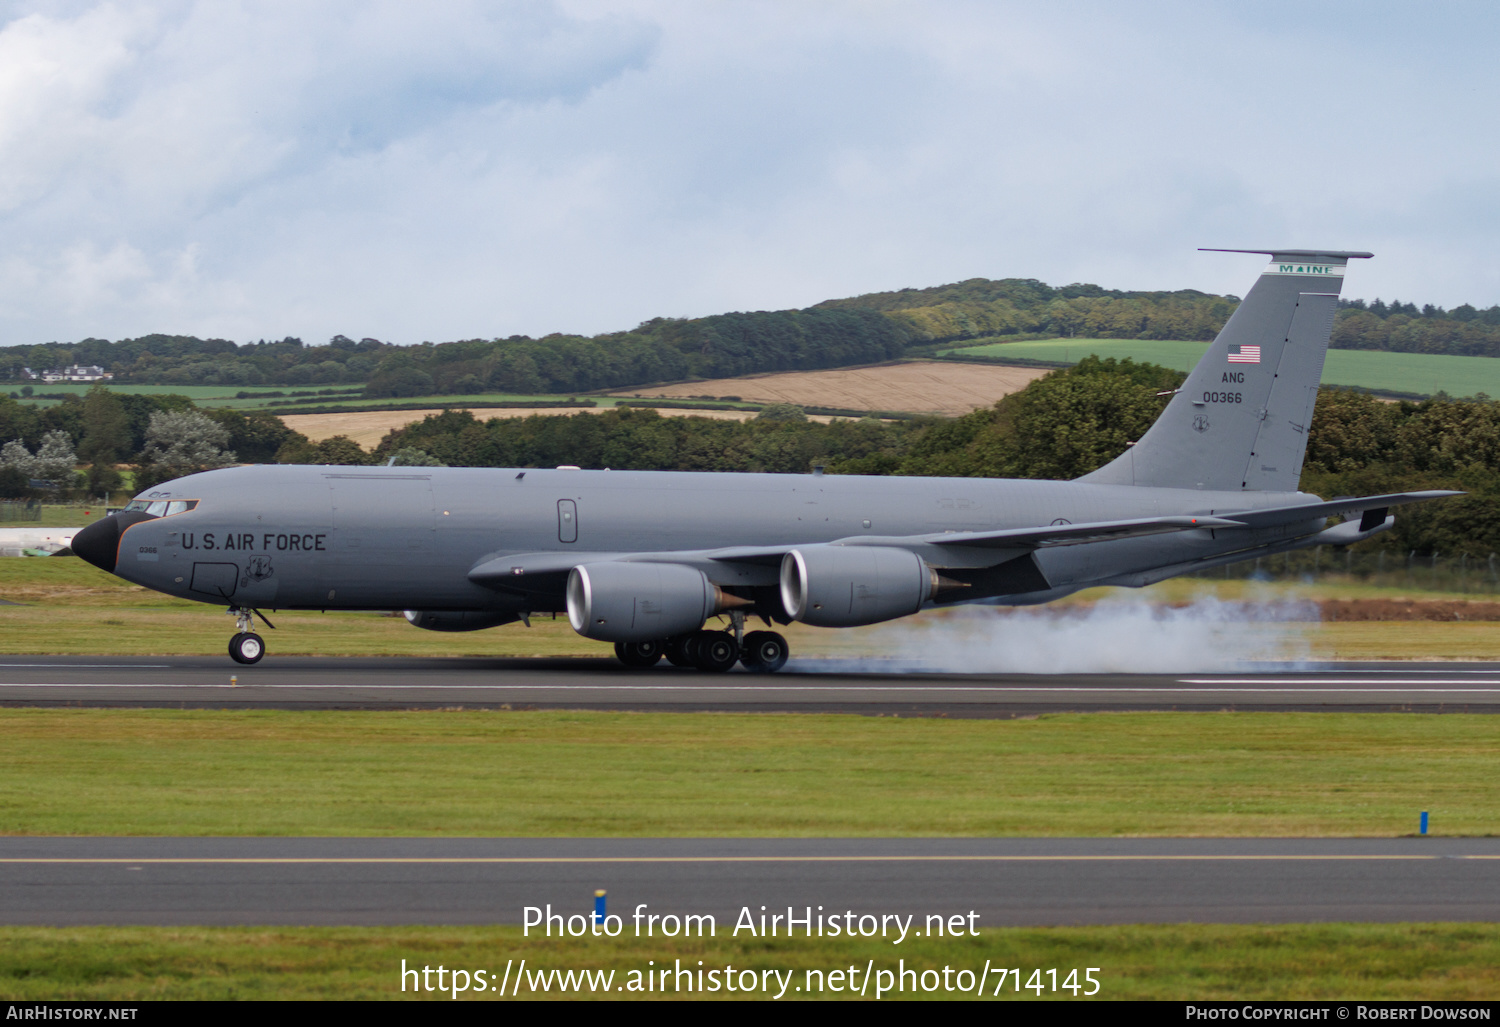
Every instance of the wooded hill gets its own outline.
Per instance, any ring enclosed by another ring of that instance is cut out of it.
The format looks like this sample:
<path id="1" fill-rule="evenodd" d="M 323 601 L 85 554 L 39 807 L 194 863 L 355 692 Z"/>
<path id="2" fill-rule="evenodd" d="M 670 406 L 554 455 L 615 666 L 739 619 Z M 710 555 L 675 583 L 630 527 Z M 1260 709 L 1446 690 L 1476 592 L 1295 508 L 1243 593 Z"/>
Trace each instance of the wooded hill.
<path id="1" fill-rule="evenodd" d="M 909 289 L 824 302 L 819 308 L 878 310 L 905 327 L 913 344 L 945 343 L 1016 334 L 1036 334 L 1061 337 L 1212 340 L 1238 303 L 1238 296 L 1214 296 L 1193 290 L 1170 292 L 1128 292 L 1080 283 L 1055 289 L 1037 280 L 1008 279 L 1000 280 L 974 279 L 929 289 Z"/>
<path id="2" fill-rule="evenodd" d="M 326 345 L 310 346 L 295 338 L 247 343 L 172 335 L 0 348 L 0 383 L 19 389 L 23 367 L 39 370 L 76 363 L 101 365 L 122 383 L 166 385 L 283 386 L 364 384 L 370 398 L 486 393 L 571 394 L 669 381 L 869 364 L 926 352 L 933 346 L 1013 336 L 1211 340 L 1236 307 L 1239 298 L 1193 291 L 1129 292 L 1080 283 L 1057 288 L 1033 279 L 979 279 L 926 289 L 907 289 L 828 301 L 803 310 L 731 313 L 691 319 L 655 318 L 631 330 L 588 337 L 568 334 L 397 346 L 374 339 L 333 338 Z M 1332 345 L 1342 348 L 1500 356 L 1500 305 L 1481 310 L 1467 305 L 1454 309 L 1346 300 L 1335 324 Z"/>

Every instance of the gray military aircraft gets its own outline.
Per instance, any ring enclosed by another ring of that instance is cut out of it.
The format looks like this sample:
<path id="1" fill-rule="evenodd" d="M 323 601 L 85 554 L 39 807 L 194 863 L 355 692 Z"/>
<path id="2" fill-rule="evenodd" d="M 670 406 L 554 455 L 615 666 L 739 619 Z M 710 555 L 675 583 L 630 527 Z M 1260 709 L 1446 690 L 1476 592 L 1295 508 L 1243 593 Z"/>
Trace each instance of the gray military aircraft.
<path id="1" fill-rule="evenodd" d="M 1370 253 L 1289 249 L 1220 251 L 1268 254 L 1272 261 L 1153 426 L 1115 461 L 1074 481 L 525 469 L 310 466 L 245 466 L 188 475 L 142 493 L 125 510 L 76 533 L 72 548 L 82 558 L 129 581 L 178 597 L 228 605 L 237 624 L 228 652 L 238 663 L 255 663 L 266 653 L 251 616 L 278 609 L 403 610 L 413 626 L 438 631 L 473 631 L 564 610 L 577 633 L 608 643 L 629 667 L 649 667 L 661 659 L 707 671 L 780 669 L 789 656 L 786 640 L 774 630 L 744 631 L 747 617 L 837 628 L 885 622 L 937 605 L 1042 603 L 1096 584 L 1141 587 L 1180 574 L 1321 544 L 1348 545 L 1390 528 L 1394 506 L 1460 493 L 1431 491 L 1324 500 L 1296 490 L 1345 265 Z M 704 630 L 716 615 L 728 619 L 728 630 Z"/>

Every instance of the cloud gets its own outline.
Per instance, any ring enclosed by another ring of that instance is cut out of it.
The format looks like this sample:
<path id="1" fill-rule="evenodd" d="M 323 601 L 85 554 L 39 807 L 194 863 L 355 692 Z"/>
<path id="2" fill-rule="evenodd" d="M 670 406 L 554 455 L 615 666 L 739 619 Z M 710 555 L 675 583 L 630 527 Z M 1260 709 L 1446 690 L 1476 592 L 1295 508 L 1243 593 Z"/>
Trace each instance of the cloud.
<path id="1" fill-rule="evenodd" d="M 1254 260 L 1196 253 L 1195 246 L 1327 245 L 1378 250 L 1350 279 L 1351 292 L 1449 304 L 1500 301 L 1487 245 L 1497 214 L 1495 145 L 1474 118 L 1500 98 L 1483 54 L 1490 11 L 1460 4 L 1436 14 L 1383 7 L 1203 4 L 775 2 L 262 3 L 182 2 L 14 4 L 0 31 L 0 344 L 170 331 L 243 338 L 345 334 L 407 341 L 624 328 L 648 317 L 796 306 L 839 295 L 984 276 L 1096 281 L 1112 287 L 1246 290 Z"/>

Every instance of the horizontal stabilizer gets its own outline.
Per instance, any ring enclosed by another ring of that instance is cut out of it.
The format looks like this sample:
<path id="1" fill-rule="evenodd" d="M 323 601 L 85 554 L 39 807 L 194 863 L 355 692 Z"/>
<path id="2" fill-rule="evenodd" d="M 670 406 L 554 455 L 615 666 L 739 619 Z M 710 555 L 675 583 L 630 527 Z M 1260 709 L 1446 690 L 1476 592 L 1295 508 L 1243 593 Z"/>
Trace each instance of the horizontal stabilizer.
<path id="1" fill-rule="evenodd" d="M 1373 258 L 1373 253 L 1366 251 L 1346 251 L 1315 249 L 1244 249 L 1199 247 L 1199 252 L 1214 252 L 1260 254 L 1272 256 L 1279 259 L 1332 260 L 1346 261 L 1352 258 Z"/>

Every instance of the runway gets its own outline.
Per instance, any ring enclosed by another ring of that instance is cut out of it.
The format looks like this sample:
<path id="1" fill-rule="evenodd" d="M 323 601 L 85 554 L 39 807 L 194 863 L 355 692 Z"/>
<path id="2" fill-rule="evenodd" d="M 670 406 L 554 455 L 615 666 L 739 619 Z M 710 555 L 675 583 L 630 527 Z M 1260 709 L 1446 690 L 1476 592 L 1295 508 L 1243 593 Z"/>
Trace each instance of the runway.
<path id="1" fill-rule="evenodd" d="M 662 665 L 647 671 L 629 671 L 611 659 L 269 657 L 261 664 L 244 668 L 223 657 L 44 657 L 0 658 L 0 706 L 183 708 L 370 709 L 500 708 L 755 712 L 845 712 L 875 715 L 933 715 L 967 717 L 1014 717 L 1066 711 L 1194 710 L 1441 712 L 1500 712 L 1500 664 L 1382 663 L 1297 666 L 1258 665 L 1249 671 L 1200 674 L 952 674 L 909 668 L 882 673 L 870 662 L 800 660 L 777 675 L 709 674 Z"/>
<path id="2" fill-rule="evenodd" d="M 647 914 L 712 915 L 725 937 L 745 906 L 759 922 L 759 912 L 861 916 L 916 915 L 912 930 L 923 931 L 926 916 L 961 917 L 968 928 L 1032 925 L 1193 922 L 1492 921 L 1500 917 L 1500 839 L 1292 840 L 1260 839 L 346 839 L 0 838 L 0 922 L 11 924 L 428 924 L 522 923 L 527 905 L 567 916 L 591 911 L 595 889 L 607 889 L 608 911 L 627 921 L 641 903 Z"/>

